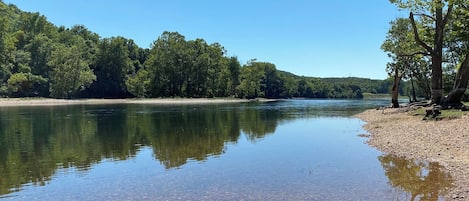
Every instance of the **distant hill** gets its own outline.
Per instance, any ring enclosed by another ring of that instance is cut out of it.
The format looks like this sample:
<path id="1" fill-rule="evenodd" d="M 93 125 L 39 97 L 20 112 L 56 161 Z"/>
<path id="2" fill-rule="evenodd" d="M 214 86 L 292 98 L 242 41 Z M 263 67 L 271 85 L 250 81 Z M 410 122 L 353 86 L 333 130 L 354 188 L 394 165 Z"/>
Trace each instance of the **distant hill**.
<path id="1" fill-rule="evenodd" d="M 388 80 L 380 80 L 365 78 L 352 77 L 348 77 L 346 78 L 322 78 L 322 80 L 328 83 L 335 84 L 342 84 L 355 85 L 360 87 L 364 93 L 383 94 L 391 93 L 389 92 L 391 85 L 392 87 L 392 82 Z"/>
<path id="2" fill-rule="evenodd" d="M 364 78 L 353 77 L 339 78 L 323 78 L 303 76 L 296 75 L 289 72 L 283 71 L 279 71 L 280 74 L 285 77 L 290 77 L 298 82 L 298 92 L 295 97 L 324 98 L 361 98 L 363 93 L 376 94 L 389 94 L 392 83 L 390 80 L 383 80 Z"/>

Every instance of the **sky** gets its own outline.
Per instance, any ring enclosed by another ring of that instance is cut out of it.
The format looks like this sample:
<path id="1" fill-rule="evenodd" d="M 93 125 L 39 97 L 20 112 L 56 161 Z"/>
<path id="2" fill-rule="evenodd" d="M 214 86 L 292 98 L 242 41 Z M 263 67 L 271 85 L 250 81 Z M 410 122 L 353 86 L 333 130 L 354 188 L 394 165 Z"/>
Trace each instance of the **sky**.
<path id="1" fill-rule="evenodd" d="M 387 0 L 235 0 L 84 0 L 2 0 L 6 3 L 14 4 L 24 11 L 39 12 L 55 25 L 69 27 L 76 25 L 83 25 L 103 38 L 121 36 L 132 39 L 142 48 L 150 48 L 152 43 L 165 31 L 173 31 L 184 35 L 189 40 L 201 38 L 210 43 L 218 42 L 226 49 L 228 56 L 237 56 L 242 65 L 253 59 L 275 64 L 277 69 L 303 76 L 322 77 L 358 77 L 376 79 L 386 79 L 385 66 L 390 60 L 380 47 L 385 39 L 390 21 L 402 16 L 399 10 Z"/>

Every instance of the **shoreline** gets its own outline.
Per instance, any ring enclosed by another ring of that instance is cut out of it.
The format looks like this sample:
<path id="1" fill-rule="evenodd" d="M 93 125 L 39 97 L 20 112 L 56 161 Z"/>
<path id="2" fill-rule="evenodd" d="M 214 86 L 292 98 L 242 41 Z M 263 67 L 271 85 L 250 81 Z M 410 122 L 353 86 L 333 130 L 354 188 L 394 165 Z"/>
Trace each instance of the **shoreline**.
<path id="1" fill-rule="evenodd" d="M 442 195 L 448 200 L 469 201 L 469 116 L 465 116 L 456 119 L 435 121 L 423 121 L 421 116 L 412 116 L 406 112 L 402 112 L 398 109 L 388 109 L 384 110 L 368 110 L 354 116 L 366 122 L 363 128 L 370 133 L 369 138 L 366 143 L 371 146 L 383 152 L 408 159 L 419 160 L 424 160 L 430 162 L 436 162 L 443 166 L 453 179 L 453 187 L 449 189 L 446 195 Z"/>
<path id="2" fill-rule="evenodd" d="M 131 99 L 64 99 L 41 98 L 0 98 L 0 107 L 32 106 L 50 106 L 73 105 L 97 105 L 120 104 L 142 104 L 165 105 L 179 105 L 202 104 L 217 104 L 238 103 L 261 102 L 271 102 L 280 101 L 277 99 L 257 99 L 251 100 L 247 99 L 225 98 L 165 98 Z"/>

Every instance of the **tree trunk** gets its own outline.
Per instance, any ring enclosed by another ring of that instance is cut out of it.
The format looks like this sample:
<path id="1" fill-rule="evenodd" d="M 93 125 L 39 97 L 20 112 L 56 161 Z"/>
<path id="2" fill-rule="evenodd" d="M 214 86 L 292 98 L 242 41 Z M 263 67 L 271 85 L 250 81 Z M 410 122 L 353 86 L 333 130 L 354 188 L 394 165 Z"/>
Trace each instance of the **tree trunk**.
<path id="1" fill-rule="evenodd" d="M 411 71 L 410 76 L 412 91 L 412 99 L 414 99 L 410 102 L 417 102 L 416 94 L 415 89 L 413 75 L 411 74 L 413 74 Z"/>
<path id="2" fill-rule="evenodd" d="M 443 88 L 442 65 L 442 58 L 444 38 L 444 32 L 445 24 L 443 16 L 443 9 L 439 6 L 435 11 L 436 17 L 435 25 L 434 46 L 432 53 L 431 51 L 432 71 L 432 95 L 431 99 L 432 103 L 441 104 L 443 96 Z M 441 0 L 436 2 L 441 3 Z"/>
<path id="3" fill-rule="evenodd" d="M 443 89 L 442 68 L 442 58 L 441 54 L 434 54 L 436 55 L 432 55 L 432 68 L 431 89 L 431 102 L 433 103 L 440 104 L 442 103 L 443 93 Z"/>
<path id="4" fill-rule="evenodd" d="M 469 77 L 469 53 L 467 53 L 465 59 L 462 64 L 456 75 L 454 84 L 453 88 L 445 99 L 444 102 L 444 106 L 448 106 L 460 108 L 462 105 L 461 100 L 463 96 L 468 85 Z"/>
<path id="5" fill-rule="evenodd" d="M 395 72 L 393 85 L 392 90 L 392 107 L 395 108 L 399 108 L 398 96 L 399 94 L 399 82 L 400 80 L 399 75 L 398 68 L 395 68 Z"/>

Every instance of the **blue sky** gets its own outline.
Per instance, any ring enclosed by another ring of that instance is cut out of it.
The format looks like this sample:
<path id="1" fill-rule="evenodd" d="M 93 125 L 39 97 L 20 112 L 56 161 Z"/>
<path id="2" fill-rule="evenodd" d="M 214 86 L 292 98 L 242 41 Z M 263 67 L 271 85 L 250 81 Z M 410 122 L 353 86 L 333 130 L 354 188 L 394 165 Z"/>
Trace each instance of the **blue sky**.
<path id="1" fill-rule="evenodd" d="M 4 0 L 5 3 L 11 3 L 26 11 L 39 12 L 47 17 L 54 25 L 70 27 L 77 24 L 85 25 L 89 30 L 97 33 L 102 37 L 123 36 L 134 40 L 140 47 L 147 48 L 165 31 L 176 31 L 185 36 L 187 40 L 202 38 L 209 43 L 217 42 L 224 46 L 230 56 L 237 56 L 242 64 L 252 59 L 274 63 L 278 69 L 301 75 L 319 77 L 346 77 L 351 76 L 378 79 L 386 79 L 385 65 L 389 60 L 384 52 L 379 49 L 384 40 L 391 20 L 403 15 L 398 9 L 387 0 L 241 0 L 234 1 L 222 0 L 93 0 Z"/>

